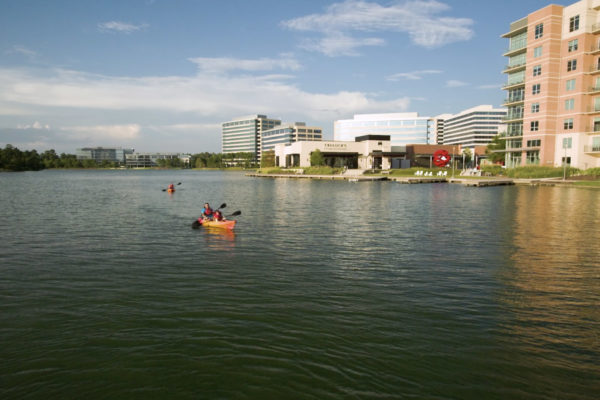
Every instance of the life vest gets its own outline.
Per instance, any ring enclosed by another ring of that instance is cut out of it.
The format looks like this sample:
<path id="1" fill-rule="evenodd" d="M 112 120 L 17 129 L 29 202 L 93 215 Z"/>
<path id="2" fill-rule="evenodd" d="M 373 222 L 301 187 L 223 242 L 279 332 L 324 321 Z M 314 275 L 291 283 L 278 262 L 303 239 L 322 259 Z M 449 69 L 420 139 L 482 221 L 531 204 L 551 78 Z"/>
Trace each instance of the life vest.
<path id="1" fill-rule="evenodd" d="M 213 211 L 210 207 L 208 208 L 204 208 L 203 210 L 203 214 L 207 215 L 208 216 L 213 215 Z"/>
<path id="2" fill-rule="evenodd" d="M 168 187 L 169 190 L 173 190 L 174 188 L 174 184 L 170 184 Z"/>
<path id="3" fill-rule="evenodd" d="M 223 217 L 220 211 L 216 211 L 214 214 L 214 219 L 218 221 L 224 220 L 223 219 Z"/>

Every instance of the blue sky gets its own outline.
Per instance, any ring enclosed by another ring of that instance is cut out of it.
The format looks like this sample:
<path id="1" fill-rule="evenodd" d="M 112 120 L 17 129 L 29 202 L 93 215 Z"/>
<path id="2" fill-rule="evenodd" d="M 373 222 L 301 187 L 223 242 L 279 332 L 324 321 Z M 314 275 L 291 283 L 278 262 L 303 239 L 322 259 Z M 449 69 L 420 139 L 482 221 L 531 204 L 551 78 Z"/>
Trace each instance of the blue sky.
<path id="1" fill-rule="evenodd" d="M 507 61 L 502 55 L 509 43 L 499 36 L 507 31 L 510 23 L 552 2 L 531 0 L 478 1 L 474 0 L 357 1 L 275 0 L 131 0 L 123 1 L 53 0 L 0 0 L 0 147 L 10 143 L 22 149 L 53 150 L 70 153 L 83 146 L 121 146 L 143 151 L 219 152 L 221 144 L 220 123 L 239 116 L 261 113 L 270 117 L 322 126 L 327 140 L 333 137 L 333 120 L 351 118 L 355 113 L 416 112 L 423 116 L 457 112 L 481 104 L 500 105 L 505 95 L 500 88 L 506 79 L 501 72 Z"/>

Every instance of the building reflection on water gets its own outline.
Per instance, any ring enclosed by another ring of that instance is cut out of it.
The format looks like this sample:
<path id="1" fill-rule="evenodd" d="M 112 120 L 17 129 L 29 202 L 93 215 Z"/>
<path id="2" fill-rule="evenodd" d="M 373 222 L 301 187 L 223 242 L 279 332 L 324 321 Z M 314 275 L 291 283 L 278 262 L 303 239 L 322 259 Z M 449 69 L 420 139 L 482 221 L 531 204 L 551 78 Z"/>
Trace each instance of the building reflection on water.
<path id="1" fill-rule="evenodd" d="M 501 313 L 504 323 L 500 328 L 515 349 L 515 354 L 506 356 L 519 358 L 536 369 L 523 373 L 542 375 L 548 380 L 549 388 L 553 385 L 569 385 L 577 393 L 578 383 L 590 379 L 600 378 L 600 264 L 600 230 L 597 225 L 600 220 L 599 192 L 593 190 L 541 187 L 536 189 L 528 188 L 515 188 L 513 228 L 503 232 L 512 232 L 512 240 L 506 242 L 507 253 L 506 264 L 499 270 L 502 287 L 499 294 Z M 579 376 L 571 380 L 553 378 L 557 371 L 576 370 Z"/>

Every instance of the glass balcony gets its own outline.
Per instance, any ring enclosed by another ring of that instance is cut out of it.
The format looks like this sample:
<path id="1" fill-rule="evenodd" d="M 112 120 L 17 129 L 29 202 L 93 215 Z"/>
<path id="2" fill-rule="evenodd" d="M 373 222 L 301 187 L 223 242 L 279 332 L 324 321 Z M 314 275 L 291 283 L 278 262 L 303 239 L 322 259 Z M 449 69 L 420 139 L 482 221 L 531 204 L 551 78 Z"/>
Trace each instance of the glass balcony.
<path id="1" fill-rule="evenodd" d="M 600 153 L 600 145 L 585 145 L 584 148 L 584 152 L 587 153 Z"/>
<path id="2" fill-rule="evenodd" d="M 506 116 L 502 117 L 503 122 L 504 121 L 517 120 L 523 119 L 523 114 L 522 112 L 520 113 L 508 113 Z"/>
<path id="3" fill-rule="evenodd" d="M 520 94 L 522 95 L 511 96 L 504 100 L 504 104 L 514 103 L 519 102 L 523 102 L 525 98 L 524 94 Z"/>
<path id="4" fill-rule="evenodd" d="M 504 89 L 514 86 L 520 85 L 524 85 L 524 79 L 520 79 L 512 82 L 509 82 L 503 86 L 503 90 Z"/>

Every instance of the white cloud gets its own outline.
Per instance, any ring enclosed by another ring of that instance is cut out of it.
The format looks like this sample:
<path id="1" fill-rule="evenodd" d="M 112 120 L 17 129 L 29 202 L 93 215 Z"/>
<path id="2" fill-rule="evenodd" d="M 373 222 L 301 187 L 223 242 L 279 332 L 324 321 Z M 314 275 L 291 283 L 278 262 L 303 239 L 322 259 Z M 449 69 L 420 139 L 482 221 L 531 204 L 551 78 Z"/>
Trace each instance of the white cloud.
<path id="1" fill-rule="evenodd" d="M 310 51 L 316 51 L 331 57 L 340 56 L 358 56 L 359 54 L 356 49 L 365 46 L 382 46 L 386 43 L 383 39 L 377 38 L 356 38 L 340 33 L 333 33 L 335 34 L 330 34 L 320 39 L 308 39 L 304 40 L 300 47 Z"/>
<path id="2" fill-rule="evenodd" d="M 190 58 L 189 60 L 197 65 L 201 71 L 221 73 L 222 72 L 237 70 L 257 72 L 255 71 L 268 71 L 278 69 L 295 71 L 301 68 L 300 62 L 288 55 L 281 55 L 281 58 L 242 59 L 230 58 L 203 58 L 205 57 Z"/>
<path id="3" fill-rule="evenodd" d="M 406 98 L 380 102 L 374 97 L 362 92 L 308 93 L 284 81 L 290 77 L 275 75 L 251 76 L 236 76 L 216 75 L 200 71 L 196 76 L 144 77 L 139 78 L 103 76 L 68 70 L 54 70 L 41 72 L 0 68 L 0 108 L 16 104 L 38 107 L 108 110 L 120 111 L 127 110 L 160 110 L 166 112 L 190 112 L 199 115 L 218 116 L 226 118 L 242 113 L 254 113 L 258 110 L 274 110 L 283 115 L 295 115 L 299 113 L 315 117 L 324 115 L 322 110 L 337 110 L 345 115 L 368 109 L 373 110 L 400 106 L 403 110 L 408 104 Z M 333 119 L 336 115 L 327 114 Z"/>
<path id="4" fill-rule="evenodd" d="M 440 74 L 444 71 L 436 70 L 421 70 L 417 71 L 398 73 L 394 74 L 387 77 L 387 80 L 392 81 L 397 81 L 401 79 L 414 80 L 419 80 L 423 78 L 423 75 L 436 74 Z"/>
<path id="5" fill-rule="evenodd" d="M 139 124 L 129 124 L 125 125 L 108 125 L 86 126 L 79 126 L 61 127 L 60 130 L 66 132 L 68 137 L 79 139 L 96 140 L 108 139 L 117 140 L 129 140 L 139 138 L 141 129 Z"/>
<path id="6" fill-rule="evenodd" d="M 451 88 L 461 87 L 466 86 L 469 84 L 467 83 L 462 81 L 456 80 L 448 80 L 446 83 L 446 87 Z"/>
<path id="7" fill-rule="evenodd" d="M 30 125 L 26 124 L 21 124 L 17 125 L 17 129 L 22 130 L 26 130 L 31 129 L 40 130 L 44 129 L 49 131 L 50 127 L 48 124 L 43 125 L 37 121 L 34 122 L 34 123 Z"/>
<path id="8" fill-rule="evenodd" d="M 307 32 L 318 32 L 324 35 L 323 39 L 310 41 L 310 46 L 303 44 L 304 48 L 321 52 L 327 55 L 355 55 L 357 47 L 366 46 L 381 45 L 385 42 L 380 38 L 354 39 L 350 37 L 349 32 L 400 32 L 407 33 L 413 42 L 417 45 L 429 48 L 438 47 L 452 42 L 468 40 L 474 35 L 471 27 L 473 20 L 466 18 L 445 17 L 437 15 L 450 10 L 449 6 L 435 0 L 417 0 L 383 6 L 377 3 L 357 0 L 349 0 L 330 5 L 323 14 L 313 14 L 281 22 L 282 26 L 292 30 Z"/>
<path id="9" fill-rule="evenodd" d="M 99 23 L 98 26 L 99 30 L 103 32 L 115 32 L 124 33 L 128 34 L 136 31 L 143 30 L 149 26 L 146 24 L 135 25 L 118 21 L 108 21 L 110 22 Z"/>
<path id="10" fill-rule="evenodd" d="M 226 74 L 200 69 L 192 76 L 175 76 L 115 77 L 61 69 L 13 69 L 0 67 L 0 110 L 15 109 L 35 120 L 41 116 L 48 125 L 56 128 L 47 133 L 56 141 L 68 149 L 78 145 L 124 145 L 139 147 L 141 142 L 146 151 L 164 150 L 167 145 L 174 151 L 193 143 L 199 143 L 198 151 L 218 151 L 220 140 L 220 123 L 238 116 L 260 113 L 322 126 L 326 133 L 332 128 L 333 120 L 350 117 L 355 113 L 400 112 L 408 110 L 411 101 L 408 97 L 382 98 L 377 94 L 355 91 L 342 91 L 329 93 L 311 92 L 303 90 L 290 81 L 290 76 L 271 74 Z M 230 59 L 234 63 L 249 66 L 255 65 L 245 60 Z M 256 63 L 264 68 L 273 64 L 259 58 Z M 8 120 L 18 117 L 14 114 L 3 116 L 5 128 Z M 291 63 L 286 68 L 295 68 Z"/>
<path id="11" fill-rule="evenodd" d="M 11 49 L 6 52 L 9 54 L 20 54 L 25 56 L 30 59 L 34 59 L 38 56 L 37 52 L 34 51 L 24 46 L 18 45 L 14 45 Z"/>

